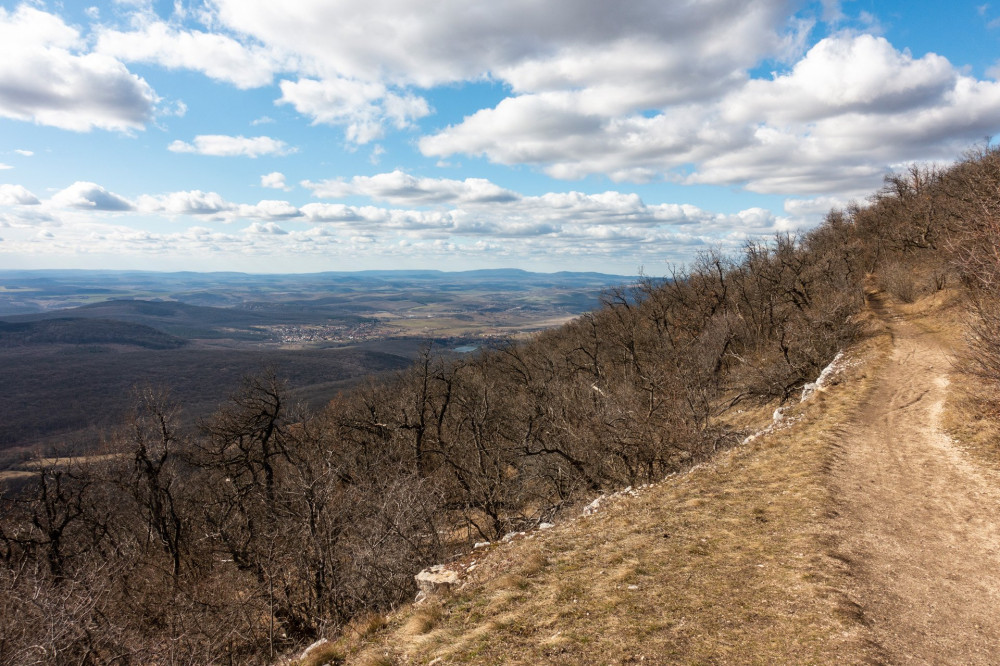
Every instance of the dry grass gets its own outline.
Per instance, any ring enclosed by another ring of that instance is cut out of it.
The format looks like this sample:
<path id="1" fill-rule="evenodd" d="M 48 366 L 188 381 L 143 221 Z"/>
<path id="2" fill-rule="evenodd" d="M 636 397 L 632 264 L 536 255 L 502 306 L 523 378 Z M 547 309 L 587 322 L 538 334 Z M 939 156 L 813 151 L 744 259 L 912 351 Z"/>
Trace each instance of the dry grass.
<path id="1" fill-rule="evenodd" d="M 8 482 L 22 481 L 36 477 L 36 473 L 23 470 L 5 470 L 0 472 L 0 484 Z"/>
<path id="2" fill-rule="evenodd" d="M 817 663 L 864 663 L 870 659 L 866 631 L 851 603 L 843 595 L 848 568 L 835 557 L 829 518 L 834 510 L 825 472 L 836 447 L 841 420 L 866 396 L 871 368 L 880 363 L 890 345 L 888 337 L 875 335 L 852 351 L 852 365 L 838 383 L 789 415 L 797 423 L 721 455 L 713 461 L 611 505 L 594 516 L 577 519 L 483 554 L 461 590 L 432 607 L 405 608 L 389 617 L 387 627 L 350 647 L 348 663 L 372 663 L 371 659 L 391 659 L 398 663 L 540 664 L 719 663 L 764 664 Z"/>
<path id="3" fill-rule="evenodd" d="M 311 650 L 307 658 L 293 662 L 293 666 L 336 666 L 344 662 L 345 656 L 343 648 L 333 643 L 327 643 Z"/>
<path id="4" fill-rule="evenodd" d="M 997 397 L 996 387 L 986 384 L 979 378 L 963 371 L 965 349 L 963 317 L 953 311 L 931 310 L 922 314 L 930 324 L 942 331 L 941 335 L 953 352 L 952 362 L 953 366 L 949 376 L 951 386 L 942 416 L 942 428 L 964 450 L 989 468 L 1000 471 L 1000 401 Z"/>
<path id="5" fill-rule="evenodd" d="M 127 458 L 128 454 L 118 453 L 110 454 L 97 454 L 85 456 L 63 456 L 57 457 L 37 458 L 26 461 L 17 466 L 22 470 L 31 471 L 46 467 L 66 468 L 75 465 L 98 463 Z"/>
<path id="6" fill-rule="evenodd" d="M 405 635 L 417 636 L 429 633 L 438 623 L 441 619 L 443 614 L 442 607 L 438 604 L 430 604 L 421 607 L 412 612 L 409 618 L 403 626 L 402 631 Z"/>
<path id="7" fill-rule="evenodd" d="M 942 417 L 942 427 L 961 448 L 992 469 L 1000 471 L 1000 405 L 993 387 L 984 385 L 981 380 L 962 371 L 965 350 L 966 314 L 961 294 L 957 289 L 946 289 L 927 296 L 909 305 L 897 305 L 896 309 L 910 318 L 912 322 L 943 341 L 952 351 L 952 367 L 949 373 L 950 389 Z"/>
<path id="8" fill-rule="evenodd" d="M 961 448 L 991 469 L 1000 471 L 1000 405 L 994 392 L 991 388 L 983 386 L 979 379 L 956 372 L 952 376 L 952 391 L 946 404 L 942 419 L 943 428 Z"/>

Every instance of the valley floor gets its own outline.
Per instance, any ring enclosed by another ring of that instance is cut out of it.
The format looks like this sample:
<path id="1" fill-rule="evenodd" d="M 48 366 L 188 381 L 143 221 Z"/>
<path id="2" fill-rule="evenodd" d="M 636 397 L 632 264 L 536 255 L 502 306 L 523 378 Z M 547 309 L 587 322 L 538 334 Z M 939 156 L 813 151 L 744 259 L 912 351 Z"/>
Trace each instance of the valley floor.
<path id="1" fill-rule="evenodd" d="M 682 475 L 604 505 L 601 511 L 467 556 L 463 583 L 454 594 L 353 626 L 329 653 L 358 664 L 675 664 L 930 664 L 994 664 L 1000 639 L 1000 476 L 943 434 L 942 419 L 953 365 L 937 319 L 885 306 L 875 297 L 869 315 L 873 334 L 847 354 L 846 363 L 829 388 L 789 410 L 772 431 Z"/>

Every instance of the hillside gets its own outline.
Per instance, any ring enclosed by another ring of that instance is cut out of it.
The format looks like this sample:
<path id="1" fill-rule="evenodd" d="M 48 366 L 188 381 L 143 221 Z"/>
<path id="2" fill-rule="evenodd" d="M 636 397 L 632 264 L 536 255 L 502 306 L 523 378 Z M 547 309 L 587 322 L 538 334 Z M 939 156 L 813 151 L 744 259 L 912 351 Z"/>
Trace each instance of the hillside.
<path id="1" fill-rule="evenodd" d="M 683 274 L 607 290 L 599 308 L 556 328 L 462 356 L 423 351 L 405 371 L 364 382 L 317 409 L 304 409 L 274 371 L 251 375 L 192 432 L 178 427 L 178 406 L 154 386 L 133 391 L 131 408 L 94 457 L 25 462 L 20 494 L 0 497 L 0 613 L 0 661 L 102 663 L 130 654 L 125 663 L 270 663 L 323 637 L 327 660 L 367 663 L 826 663 L 917 662 L 986 663 L 1000 632 L 994 620 L 996 480 L 1000 375 L 1000 151 L 984 148 L 942 172 L 918 167 L 893 177 L 864 205 L 833 211 L 810 233 L 749 242 L 731 256 L 707 252 Z M 464 565 L 465 587 L 413 610 L 416 572 L 436 563 Z M 596 516 L 579 518 L 584 505 L 608 494 Z"/>
<path id="2" fill-rule="evenodd" d="M 422 348 L 473 350 L 531 331 L 555 326 L 596 306 L 601 289 L 626 277 L 596 274 L 539 274 L 520 271 L 475 271 L 455 274 L 438 271 L 382 271 L 293 275 L 262 275 L 49 270 L 45 271 L 0 271 L 0 365 L 6 370 L 0 392 L 0 472 L 36 451 L 64 454 L 90 452 L 108 429 L 120 424 L 129 410 L 130 390 L 134 385 L 153 385 L 170 391 L 189 428 L 210 414 L 245 374 L 274 366 L 288 382 L 293 398 L 316 408 L 369 375 L 407 367 Z"/>
<path id="3" fill-rule="evenodd" d="M 108 344 L 132 346 L 148 349 L 175 349 L 188 344 L 186 340 L 165 333 L 152 327 L 134 323 L 98 318 L 94 319 L 59 317 L 40 321 L 10 322 L 0 321 L 0 350 L 15 347 L 60 344 Z"/>
<path id="4" fill-rule="evenodd" d="M 822 390 L 789 410 L 765 433 L 686 473 L 604 502 L 597 513 L 470 552 L 447 566 L 461 575 L 453 589 L 391 614 L 355 622 L 341 640 L 313 651 L 335 664 L 618 664 L 993 663 L 1000 625 L 994 610 L 1000 583 L 1000 561 L 995 546 L 1000 529 L 1000 482 L 996 469 L 941 430 L 956 407 L 953 383 L 968 383 L 948 360 L 962 316 L 954 292 L 933 294 L 912 305 L 885 305 L 886 293 L 871 293 L 866 338 L 846 351 Z"/>
<path id="5" fill-rule="evenodd" d="M 49 444 L 60 454 L 92 450 L 101 433 L 121 424 L 129 412 L 132 387 L 150 384 L 170 392 L 177 406 L 183 410 L 187 426 L 211 415 L 229 391 L 238 385 L 241 377 L 270 366 L 280 368 L 293 399 L 317 406 L 370 375 L 407 368 L 411 361 L 406 355 L 367 349 L 272 351 L 256 353 L 225 349 L 198 349 L 190 345 L 158 348 L 146 344 L 141 347 L 127 347 L 121 332 L 130 325 L 114 322 L 112 339 L 94 339 L 88 344 L 41 343 L 0 348 L 5 381 L 0 384 L 0 451 L 28 444 Z M 152 340 L 177 340 L 157 331 Z M 5 467 L 0 454 L 0 471 Z M 98 344 L 116 342 L 111 346 Z"/>

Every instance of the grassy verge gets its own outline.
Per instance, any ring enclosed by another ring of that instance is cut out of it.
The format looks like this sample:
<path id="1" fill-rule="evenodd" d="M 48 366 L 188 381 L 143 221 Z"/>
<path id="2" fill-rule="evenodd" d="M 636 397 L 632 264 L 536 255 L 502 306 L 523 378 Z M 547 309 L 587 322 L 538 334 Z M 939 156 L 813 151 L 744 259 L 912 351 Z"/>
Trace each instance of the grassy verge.
<path id="1" fill-rule="evenodd" d="M 874 334 L 850 351 L 848 367 L 828 390 L 787 413 L 787 426 L 719 456 L 711 462 L 606 506 L 599 514 L 574 520 L 521 540 L 472 553 L 463 563 L 469 567 L 463 587 L 450 596 L 392 613 L 377 631 L 349 632 L 331 651 L 339 661 L 360 664 L 529 664 L 734 663 L 747 664 L 866 663 L 873 659 L 861 620 L 844 593 L 847 569 L 834 555 L 837 544 L 829 522 L 834 508 L 825 475 L 844 419 L 865 396 L 873 373 L 892 345 L 887 334 Z"/>
<path id="2" fill-rule="evenodd" d="M 959 295 L 954 295 L 942 304 L 930 303 L 915 303 L 913 314 L 938 334 L 952 353 L 950 360 L 953 365 L 949 374 L 950 388 L 942 416 L 942 427 L 955 443 L 978 462 L 990 469 L 1000 472 L 1000 406 L 995 387 L 984 383 L 981 379 L 962 371 L 965 364 L 965 335 L 964 316 Z"/>

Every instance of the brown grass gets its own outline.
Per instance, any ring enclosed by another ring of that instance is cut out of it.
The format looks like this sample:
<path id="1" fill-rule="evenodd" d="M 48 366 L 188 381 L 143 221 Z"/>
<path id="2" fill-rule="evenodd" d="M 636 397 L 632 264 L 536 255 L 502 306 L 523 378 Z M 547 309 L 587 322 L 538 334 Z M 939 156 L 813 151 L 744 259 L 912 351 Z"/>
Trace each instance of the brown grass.
<path id="1" fill-rule="evenodd" d="M 36 476 L 37 475 L 33 472 L 22 470 L 5 470 L 0 472 L 0 484 L 8 482 L 27 480 Z"/>
<path id="2" fill-rule="evenodd" d="M 390 658 L 400 663 L 539 664 L 718 663 L 862 663 L 871 658 L 863 624 L 844 594 L 847 567 L 835 555 L 829 517 L 834 510 L 825 472 L 837 443 L 840 421 L 865 396 L 871 372 L 890 348 L 887 335 L 874 335 L 851 351 L 852 365 L 840 382 L 803 407 L 790 410 L 794 425 L 730 451 L 707 463 L 644 491 L 639 497 L 621 499 L 596 515 L 571 521 L 485 553 L 460 590 L 433 607 L 404 608 L 389 617 L 387 628 L 351 646 L 348 664 Z"/>
<path id="3" fill-rule="evenodd" d="M 951 359 L 952 367 L 949 372 L 950 388 L 942 417 L 942 428 L 962 449 L 992 469 L 1000 471 L 1000 405 L 993 387 L 986 385 L 978 378 L 963 372 L 967 316 L 961 294 L 957 289 L 946 289 L 929 295 L 909 305 L 897 305 L 896 309 L 910 318 L 913 323 L 942 340 L 953 352 Z"/>
<path id="4" fill-rule="evenodd" d="M 307 658 L 293 662 L 293 666 L 336 666 L 344 662 L 345 656 L 343 648 L 333 643 L 328 643 L 314 649 Z"/>
<path id="5" fill-rule="evenodd" d="M 431 604 L 419 608 L 412 613 L 401 629 L 404 634 L 415 636 L 426 634 L 432 630 L 440 620 L 443 614 L 441 606 L 437 604 Z"/>

